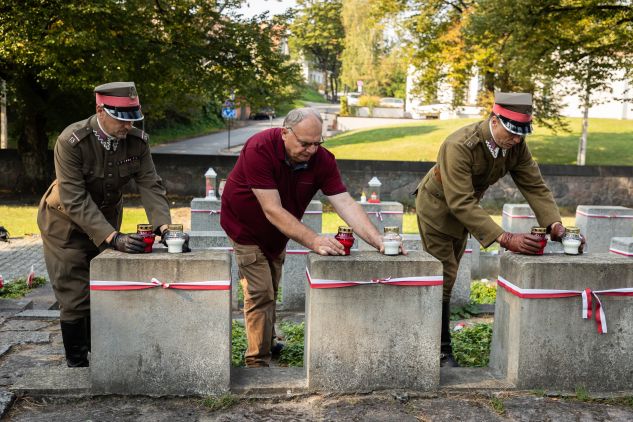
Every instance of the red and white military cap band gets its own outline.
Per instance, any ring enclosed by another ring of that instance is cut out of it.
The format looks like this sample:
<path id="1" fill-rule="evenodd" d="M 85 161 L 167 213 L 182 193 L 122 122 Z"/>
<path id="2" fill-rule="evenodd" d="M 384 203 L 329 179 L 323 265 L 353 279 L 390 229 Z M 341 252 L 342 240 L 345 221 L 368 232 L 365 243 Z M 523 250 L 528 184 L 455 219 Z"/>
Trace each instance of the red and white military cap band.
<path id="1" fill-rule="evenodd" d="M 139 97 L 135 96 L 134 98 L 126 97 L 111 96 L 102 94 L 96 93 L 96 100 L 97 104 L 102 104 L 114 107 L 139 107 L 140 105 Z"/>
<path id="2" fill-rule="evenodd" d="M 519 123 L 528 123 L 532 121 L 532 114 L 525 114 L 509 110 L 505 108 L 498 104 L 494 104 L 492 111 L 496 114 L 512 120 Z"/>

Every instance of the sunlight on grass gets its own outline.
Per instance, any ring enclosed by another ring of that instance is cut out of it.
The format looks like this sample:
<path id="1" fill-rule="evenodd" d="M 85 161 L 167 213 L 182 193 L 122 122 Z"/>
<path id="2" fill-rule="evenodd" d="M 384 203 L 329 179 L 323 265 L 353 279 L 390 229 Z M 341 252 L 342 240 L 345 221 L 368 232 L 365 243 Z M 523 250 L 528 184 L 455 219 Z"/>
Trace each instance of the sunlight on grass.
<path id="1" fill-rule="evenodd" d="M 440 145 L 449 134 L 462 127 L 478 120 L 468 119 L 455 119 L 451 120 L 434 120 L 420 121 L 387 127 L 351 131 L 335 136 L 327 141 L 326 146 L 339 159 L 412 161 L 435 161 Z M 630 144 L 633 139 L 633 121 L 610 119 L 590 119 L 587 147 L 587 165 L 630 165 L 633 160 L 633 149 Z M 536 160 L 543 164 L 575 164 L 582 120 L 578 118 L 568 118 L 571 133 L 563 132 L 555 134 L 552 130 L 535 125 L 535 132 L 528 137 L 528 144 Z"/>

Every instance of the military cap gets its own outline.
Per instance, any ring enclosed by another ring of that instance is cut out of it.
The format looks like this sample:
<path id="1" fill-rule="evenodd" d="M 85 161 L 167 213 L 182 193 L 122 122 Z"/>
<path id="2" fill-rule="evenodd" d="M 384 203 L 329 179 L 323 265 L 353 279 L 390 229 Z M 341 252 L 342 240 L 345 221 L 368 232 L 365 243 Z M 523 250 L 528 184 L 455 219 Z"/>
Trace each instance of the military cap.
<path id="1" fill-rule="evenodd" d="M 97 86 L 94 90 L 96 97 L 96 101 L 98 105 L 102 105 L 107 114 L 115 119 L 125 121 L 136 121 L 143 120 L 144 117 L 141 112 L 141 106 L 134 82 L 113 82 Z"/>
<path id="2" fill-rule="evenodd" d="M 492 111 L 499 119 L 504 128 L 511 133 L 523 136 L 532 133 L 532 94 L 528 93 L 513 93 L 495 92 L 495 103 Z"/>

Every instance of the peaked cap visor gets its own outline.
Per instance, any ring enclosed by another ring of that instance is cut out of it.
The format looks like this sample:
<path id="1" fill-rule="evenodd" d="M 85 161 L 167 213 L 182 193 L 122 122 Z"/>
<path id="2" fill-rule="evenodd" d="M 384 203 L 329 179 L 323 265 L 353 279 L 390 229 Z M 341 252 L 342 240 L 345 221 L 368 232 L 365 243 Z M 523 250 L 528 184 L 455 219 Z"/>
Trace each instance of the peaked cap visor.
<path id="1" fill-rule="evenodd" d="M 518 122 L 514 120 L 510 119 L 498 114 L 496 114 L 503 127 L 509 132 L 516 135 L 524 136 L 528 135 L 532 133 L 532 125 L 531 121 L 529 122 Z"/>
<path id="2" fill-rule="evenodd" d="M 144 119 L 144 117 L 141 111 L 140 106 L 134 107 L 115 107 L 103 104 L 103 107 L 107 114 L 111 117 L 118 120 L 125 121 L 140 121 Z"/>

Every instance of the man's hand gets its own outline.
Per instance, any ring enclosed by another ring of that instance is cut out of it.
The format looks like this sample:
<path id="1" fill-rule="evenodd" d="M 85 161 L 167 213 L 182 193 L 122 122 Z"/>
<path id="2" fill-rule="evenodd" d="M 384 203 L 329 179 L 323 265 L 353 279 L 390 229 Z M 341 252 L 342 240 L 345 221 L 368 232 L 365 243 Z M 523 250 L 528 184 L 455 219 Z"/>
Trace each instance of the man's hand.
<path id="1" fill-rule="evenodd" d="M 316 236 L 313 241 L 310 249 L 317 253 L 321 255 L 344 255 L 345 250 L 342 244 L 335 239 L 331 237 L 321 236 Z"/>
<path id="2" fill-rule="evenodd" d="M 123 234 L 117 232 L 112 240 L 111 245 L 116 250 L 127 253 L 143 253 L 145 248 L 145 244 L 142 237 L 137 234 Z"/>
<path id="3" fill-rule="evenodd" d="M 537 236 L 525 233 L 514 233 L 506 232 L 502 234 L 499 242 L 502 247 L 510 251 L 525 254 L 537 254 L 541 248 L 541 244 L 539 239 Z"/>

